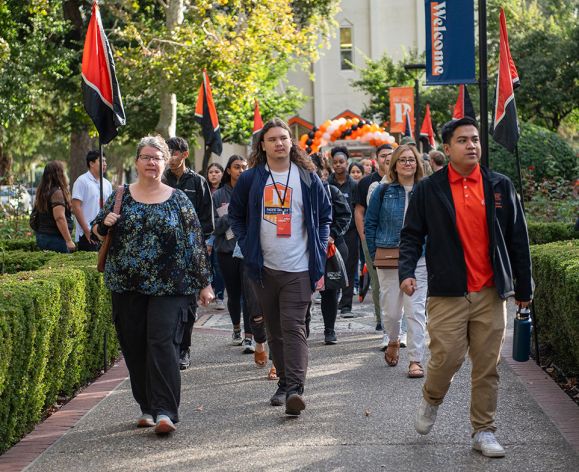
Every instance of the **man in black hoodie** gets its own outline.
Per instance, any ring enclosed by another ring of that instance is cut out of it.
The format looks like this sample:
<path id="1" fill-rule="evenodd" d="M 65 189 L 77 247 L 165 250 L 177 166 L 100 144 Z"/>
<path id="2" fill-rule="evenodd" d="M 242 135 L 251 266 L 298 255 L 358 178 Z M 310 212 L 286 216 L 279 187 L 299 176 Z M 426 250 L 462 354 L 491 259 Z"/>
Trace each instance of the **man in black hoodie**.
<path id="1" fill-rule="evenodd" d="M 189 155 L 189 149 L 187 141 L 179 136 L 165 140 L 171 153 L 167 168 L 162 179 L 163 183 L 183 191 L 188 197 L 192 203 L 198 216 L 205 238 L 207 240 L 214 231 L 214 221 L 213 206 L 209 184 L 204 177 L 187 167 L 185 162 Z M 190 350 L 192 329 L 195 321 L 197 304 L 194 300 L 189 307 L 188 318 L 184 331 L 181 344 L 180 361 L 180 370 L 188 369 L 190 363 Z"/>

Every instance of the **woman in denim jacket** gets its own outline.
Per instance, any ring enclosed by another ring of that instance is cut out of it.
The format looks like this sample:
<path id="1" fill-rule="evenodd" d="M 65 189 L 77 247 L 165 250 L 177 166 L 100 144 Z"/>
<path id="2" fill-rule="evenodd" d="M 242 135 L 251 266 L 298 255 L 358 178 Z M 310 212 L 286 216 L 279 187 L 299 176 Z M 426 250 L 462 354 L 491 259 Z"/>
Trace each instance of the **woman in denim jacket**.
<path id="1" fill-rule="evenodd" d="M 370 254 L 374 259 L 377 248 L 398 248 L 400 241 L 400 235 L 409 199 L 416 182 L 423 177 L 423 170 L 418 153 L 413 145 L 401 145 L 394 151 L 388 169 L 389 183 L 373 192 L 365 217 L 365 233 Z M 408 329 L 408 355 L 410 363 L 408 374 L 409 378 L 419 378 L 425 376 L 421 364 L 424 352 L 426 319 L 425 310 L 427 287 L 427 274 L 424 254 L 419 261 L 416 269 L 417 291 L 411 296 L 405 295 L 399 288 L 398 269 L 377 269 L 380 286 L 380 303 L 384 316 L 384 328 L 389 340 L 385 355 L 385 361 L 390 366 L 396 366 L 399 358 L 401 321 L 403 310 L 407 317 Z"/>

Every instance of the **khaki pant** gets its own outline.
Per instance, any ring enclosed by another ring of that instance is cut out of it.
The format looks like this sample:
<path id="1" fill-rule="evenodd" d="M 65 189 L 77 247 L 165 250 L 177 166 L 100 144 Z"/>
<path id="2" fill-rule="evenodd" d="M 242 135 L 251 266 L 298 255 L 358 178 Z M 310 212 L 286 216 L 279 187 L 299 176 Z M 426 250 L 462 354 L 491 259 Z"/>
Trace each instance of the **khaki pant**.
<path id="1" fill-rule="evenodd" d="M 497 366 L 499 362 L 501 346 L 504 340 L 506 328 L 506 302 L 499 298 L 495 288 L 484 288 L 479 292 L 472 292 L 464 297 L 429 297 L 427 308 L 429 317 L 428 326 L 431 356 L 428 366 L 427 375 L 423 390 L 423 396 L 430 404 L 437 405 L 442 403 L 454 376 L 464 362 L 467 350 L 472 363 L 472 381 L 470 416 L 474 432 L 483 431 L 496 431 L 495 421 L 499 378 Z"/>

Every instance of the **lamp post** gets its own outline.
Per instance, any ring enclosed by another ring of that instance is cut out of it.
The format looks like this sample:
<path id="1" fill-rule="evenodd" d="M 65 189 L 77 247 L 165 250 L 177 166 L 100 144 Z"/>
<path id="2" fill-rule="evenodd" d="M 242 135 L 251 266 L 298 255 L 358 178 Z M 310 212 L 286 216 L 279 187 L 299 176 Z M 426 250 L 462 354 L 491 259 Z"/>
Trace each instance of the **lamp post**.
<path id="1" fill-rule="evenodd" d="M 420 71 L 426 69 L 426 64 L 406 64 L 402 67 L 408 72 L 413 71 L 419 71 L 414 75 L 415 87 L 415 110 L 414 114 L 415 120 L 415 140 L 418 147 L 420 142 L 420 110 L 419 79 Z"/>

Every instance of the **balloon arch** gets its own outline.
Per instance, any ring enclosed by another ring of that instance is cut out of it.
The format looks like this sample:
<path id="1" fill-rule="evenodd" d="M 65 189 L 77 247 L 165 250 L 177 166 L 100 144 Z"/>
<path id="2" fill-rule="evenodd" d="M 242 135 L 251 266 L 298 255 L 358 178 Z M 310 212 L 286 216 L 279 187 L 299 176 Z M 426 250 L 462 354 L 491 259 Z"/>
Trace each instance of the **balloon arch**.
<path id="1" fill-rule="evenodd" d="M 370 145 L 375 147 L 385 144 L 395 144 L 395 138 L 378 125 L 362 119 L 356 118 L 347 119 L 342 117 L 334 120 L 328 120 L 318 127 L 314 127 L 310 132 L 301 136 L 299 142 L 300 147 L 305 150 L 308 154 L 319 151 L 321 147 L 337 140 L 356 140 Z"/>

